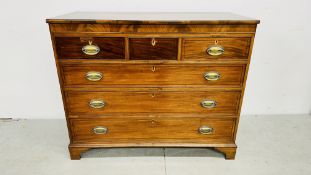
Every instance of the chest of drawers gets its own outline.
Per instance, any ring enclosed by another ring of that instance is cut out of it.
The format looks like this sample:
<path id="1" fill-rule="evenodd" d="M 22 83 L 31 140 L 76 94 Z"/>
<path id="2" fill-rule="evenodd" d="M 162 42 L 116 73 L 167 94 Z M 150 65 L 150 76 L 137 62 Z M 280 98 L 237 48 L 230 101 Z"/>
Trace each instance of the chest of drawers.
<path id="1" fill-rule="evenodd" d="M 92 148 L 119 147 L 208 147 L 213 148 L 223 153 L 227 159 L 234 159 L 237 147 L 235 142 L 245 85 L 256 28 L 259 21 L 228 13 L 73 13 L 47 20 L 49 25 L 67 122 L 70 139 L 69 150 L 72 159 L 80 159 L 80 154 Z"/>

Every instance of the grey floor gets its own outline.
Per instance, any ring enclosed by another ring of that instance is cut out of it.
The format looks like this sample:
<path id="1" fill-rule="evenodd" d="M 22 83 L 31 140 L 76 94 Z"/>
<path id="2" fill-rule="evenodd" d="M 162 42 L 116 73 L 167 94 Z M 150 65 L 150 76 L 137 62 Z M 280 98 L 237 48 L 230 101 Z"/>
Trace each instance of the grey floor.
<path id="1" fill-rule="evenodd" d="M 194 148 L 140 148 L 118 149 L 104 149 L 92 150 L 85 153 L 80 161 L 73 161 L 69 159 L 69 154 L 67 149 L 68 139 L 66 127 L 64 120 L 32 120 L 0 121 L 0 175 L 13 175 L 17 174 L 30 175 L 72 175 L 88 174 L 91 175 L 122 175 L 203 175 L 220 175 L 224 174 L 237 175 L 255 175 L 259 174 L 266 175 L 311 175 L 311 116 L 242 116 L 237 138 L 238 150 L 235 160 L 225 160 L 222 155 L 210 149 Z"/>

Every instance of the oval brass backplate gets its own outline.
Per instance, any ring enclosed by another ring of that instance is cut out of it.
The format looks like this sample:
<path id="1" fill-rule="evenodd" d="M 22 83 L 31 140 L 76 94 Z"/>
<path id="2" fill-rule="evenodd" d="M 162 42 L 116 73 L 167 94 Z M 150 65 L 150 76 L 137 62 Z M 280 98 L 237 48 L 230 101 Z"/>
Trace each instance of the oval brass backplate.
<path id="1" fill-rule="evenodd" d="M 98 81 L 102 79 L 103 77 L 102 73 L 101 72 L 91 71 L 89 73 L 88 71 L 85 75 L 85 78 L 90 81 Z"/>
<path id="2" fill-rule="evenodd" d="M 96 134 L 106 134 L 108 132 L 108 128 L 106 127 L 101 126 L 97 126 L 93 128 L 93 132 Z"/>
<path id="3" fill-rule="evenodd" d="M 202 126 L 198 129 L 199 133 L 204 134 L 212 134 L 213 132 L 213 128 L 212 128 L 208 126 Z"/>
<path id="4" fill-rule="evenodd" d="M 216 107 L 216 101 L 212 100 L 204 100 L 201 102 L 201 106 L 205 108 L 212 108 Z"/>
<path id="5" fill-rule="evenodd" d="M 220 73 L 219 72 L 209 71 L 211 72 L 207 72 L 204 74 L 204 78 L 209 81 L 215 81 L 220 79 Z"/>
<path id="6" fill-rule="evenodd" d="M 95 55 L 99 53 L 100 52 L 100 48 L 97 46 L 92 44 L 92 41 L 89 41 L 89 44 L 82 47 L 82 52 L 86 54 L 87 55 Z"/>
<path id="7" fill-rule="evenodd" d="M 90 107 L 98 109 L 101 108 L 102 108 L 107 104 L 102 100 L 94 99 L 90 101 L 89 104 Z"/>
<path id="8" fill-rule="evenodd" d="M 218 56 L 223 54 L 224 52 L 224 48 L 222 46 L 218 45 L 213 45 L 209 47 L 208 48 L 206 51 L 209 55 L 214 56 Z"/>

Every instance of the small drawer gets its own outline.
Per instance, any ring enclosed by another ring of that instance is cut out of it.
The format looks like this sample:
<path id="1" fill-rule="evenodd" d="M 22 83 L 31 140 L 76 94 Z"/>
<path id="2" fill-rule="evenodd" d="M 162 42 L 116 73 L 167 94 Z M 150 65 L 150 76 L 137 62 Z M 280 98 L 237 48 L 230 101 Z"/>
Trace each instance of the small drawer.
<path id="1" fill-rule="evenodd" d="M 235 119 L 231 118 L 223 119 L 219 119 L 199 118 L 195 117 L 187 118 L 144 117 L 133 117 L 129 118 L 121 117 L 113 118 L 91 119 L 71 119 L 70 122 L 73 135 L 73 142 L 88 143 L 94 142 L 103 143 L 107 142 L 111 139 L 117 142 L 117 140 L 127 139 L 128 143 L 135 140 L 137 144 L 137 139 L 149 139 L 147 140 L 139 140 L 145 142 L 149 142 L 153 139 L 157 139 L 158 142 L 162 139 L 168 141 L 172 138 L 171 142 L 176 141 L 172 139 L 178 139 L 186 141 L 188 140 L 192 140 L 192 142 L 205 143 L 233 143 L 233 132 L 235 124 Z"/>
<path id="2" fill-rule="evenodd" d="M 130 38 L 129 41 L 130 59 L 133 60 L 177 60 L 178 46 L 178 39 L 176 38 Z"/>
<path id="3" fill-rule="evenodd" d="M 93 115 L 93 116 L 111 113 L 131 113 L 152 112 L 185 113 L 223 114 L 234 115 L 238 112 L 239 101 L 241 95 L 240 91 L 125 91 L 127 90 L 119 91 L 102 91 L 98 92 L 74 91 L 66 91 L 66 98 L 69 114 L 76 115 Z"/>
<path id="4" fill-rule="evenodd" d="M 220 59 L 247 59 L 248 57 L 249 50 L 250 46 L 250 38 L 188 38 L 183 40 L 183 59 L 186 60 L 199 60 Z"/>
<path id="5" fill-rule="evenodd" d="M 196 65 L 158 65 L 154 64 L 144 65 L 113 65 L 115 64 L 107 65 L 102 65 L 90 64 L 84 65 L 62 65 L 63 78 L 65 86 L 93 86 L 116 85 L 158 85 L 156 86 L 163 85 L 182 86 L 186 85 L 221 86 L 236 86 L 240 87 L 243 83 L 245 67 L 244 65 L 234 65 L 226 66 L 198 64 Z"/>
<path id="6" fill-rule="evenodd" d="M 56 48 L 58 55 L 60 59 L 125 59 L 125 38 L 105 37 L 94 37 L 90 38 L 70 37 L 55 37 L 56 44 Z"/>

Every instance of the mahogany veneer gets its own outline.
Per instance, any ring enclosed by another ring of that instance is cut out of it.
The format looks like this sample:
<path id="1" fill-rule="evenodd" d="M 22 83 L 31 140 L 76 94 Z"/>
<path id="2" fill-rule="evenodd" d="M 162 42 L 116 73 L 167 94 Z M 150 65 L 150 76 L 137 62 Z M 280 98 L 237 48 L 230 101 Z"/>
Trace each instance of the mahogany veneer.
<path id="1" fill-rule="evenodd" d="M 90 38 L 72 37 L 55 37 L 57 52 L 60 58 L 63 59 L 118 59 L 125 59 L 125 42 L 124 38 L 118 37 L 120 38 L 114 37 L 94 37 Z M 101 49 L 99 53 L 95 55 L 87 55 L 82 52 L 81 53 L 81 48 L 85 45 L 87 45 L 90 40 L 98 45 Z"/>
<path id="2" fill-rule="evenodd" d="M 122 91 L 101 91 L 100 92 L 70 91 L 66 91 L 66 102 L 69 114 L 82 115 L 91 115 L 95 114 L 100 115 L 107 113 L 144 113 L 153 112 L 160 113 L 164 112 L 177 113 L 191 113 L 220 114 L 229 114 L 234 115 L 238 113 L 240 95 L 240 91 L 230 91 L 226 92 L 212 91 L 193 91 L 191 92 L 179 91 Z M 92 108 L 87 105 L 92 99 L 103 99 L 106 103 L 105 107 L 98 109 Z M 217 107 L 207 109 L 202 107 L 199 103 L 206 99 L 212 99 L 217 101 Z"/>
<path id="3" fill-rule="evenodd" d="M 70 139 L 69 148 L 71 159 L 80 159 L 80 154 L 92 148 L 117 147 L 209 147 L 224 153 L 227 159 L 234 159 L 237 147 L 235 142 L 245 85 L 256 28 L 260 21 L 228 13 L 91 13 L 81 12 L 48 19 L 51 35 Z"/>
<path id="4" fill-rule="evenodd" d="M 155 43 L 154 47 L 151 43 L 152 39 L 153 38 L 130 38 L 129 41 L 129 47 L 130 59 L 133 60 L 177 60 L 178 43 L 178 39 L 176 38 L 158 38 L 154 39 Z"/>
<path id="5" fill-rule="evenodd" d="M 221 55 L 217 56 L 217 59 L 222 59 L 226 58 L 233 59 L 247 59 L 248 57 L 248 53 L 250 45 L 250 38 L 245 38 L 241 37 L 237 38 L 226 38 L 215 37 L 211 38 L 190 38 L 184 39 L 184 46 L 183 51 L 185 60 L 188 59 L 198 60 L 215 59 L 215 56 L 210 55 L 205 53 L 208 46 L 213 45 L 217 42 L 217 44 L 222 46 L 222 47 L 226 48 L 226 51 Z"/>
<path id="6" fill-rule="evenodd" d="M 62 66 L 64 82 L 64 86 L 80 86 L 117 85 L 141 85 L 145 86 L 170 85 L 200 85 L 204 87 L 207 85 L 212 86 L 223 85 L 242 86 L 244 77 L 245 65 L 233 65 L 227 66 L 203 64 L 189 64 L 185 65 L 171 64 L 161 65 L 163 64 L 136 64 L 135 66 L 127 64 L 119 65 L 121 64 L 89 64 L 87 65 L 64 65 Z M 103 79 L 95 82 L 85 79 L 85 72 L 93 71 L 104 72 Z M 221 72 L 221 78 L 217 81 L 208 81 L 203 77 L 203 73 L 211 71 Z M 142 78 L 136 78 L 138 77 L 144 77 Z M 154 69 L 154 71 L 150 70 Z"/>

